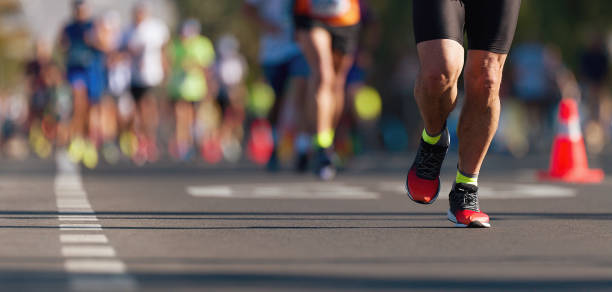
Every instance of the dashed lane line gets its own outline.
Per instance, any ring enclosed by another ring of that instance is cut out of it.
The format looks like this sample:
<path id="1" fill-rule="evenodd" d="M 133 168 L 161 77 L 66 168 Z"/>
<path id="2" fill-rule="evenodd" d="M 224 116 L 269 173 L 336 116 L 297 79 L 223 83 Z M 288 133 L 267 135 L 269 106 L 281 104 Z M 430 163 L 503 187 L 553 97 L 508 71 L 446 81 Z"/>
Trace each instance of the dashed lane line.
<path id="1" fill-rule="evenodd" d="M 132 291 L 137 290 L 137 283 L 127 272 L 126 264 L 117 257 L 116 250 L 110 245 L 107 237 L 102 233 L 103 229 L 102 224 L 93 222 L 99 221 L 87 197 L 87 193 L 83 187 L 78 166 L 71 162 L 65 152 L 58 152 L 56 161 L 58 170 L 55 181 L 55 192 L 57 206 L 59 213 L 58 217 L 60 234 L 59 239 L 62 245 L 61 254 L 65 258 L 64 269 L 69 275 L 69 283 L 72 291 Z"/>

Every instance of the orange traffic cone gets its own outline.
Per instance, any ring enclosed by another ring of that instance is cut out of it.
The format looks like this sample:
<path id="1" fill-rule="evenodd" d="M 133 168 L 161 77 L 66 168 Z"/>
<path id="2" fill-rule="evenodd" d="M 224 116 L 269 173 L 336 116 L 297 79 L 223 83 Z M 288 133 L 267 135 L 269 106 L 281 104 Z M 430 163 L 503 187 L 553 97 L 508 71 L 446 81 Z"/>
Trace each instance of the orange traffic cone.
<path id="1" fill-rule="evenodd" d="M 564 98 L 561 102 L 559 107 L 558 124 L 558 130 L 552 146 L 550 165 L 548 171 L 541 171 L 537 174 L 540 180 L 553 181 L 560 181 L 572 183 L 598 183 L 602 181 L 604 177 L 604 172 L 600 169 L 589 169 L 587 159 L 584 141 L 580 128 L 578 113 L 578 107 L 574 99 Z"/>

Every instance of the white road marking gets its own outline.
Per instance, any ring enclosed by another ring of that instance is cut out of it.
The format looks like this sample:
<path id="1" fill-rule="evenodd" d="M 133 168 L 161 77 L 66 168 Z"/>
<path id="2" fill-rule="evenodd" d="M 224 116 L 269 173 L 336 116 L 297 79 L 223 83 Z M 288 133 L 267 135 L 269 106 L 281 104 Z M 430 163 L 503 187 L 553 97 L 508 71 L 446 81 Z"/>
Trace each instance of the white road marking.
<path id="1" fill-rule="evenodd" d="M 59 215 L 58 218 L 61 221 L 98 221 L 98 219 L 96 216 L 90 215 Z"/>
<path id="2" fill-rule="evenodd" d="M 65 231 L 83 231 L 85 230 L 98 231 L 102 230 L 101 225 L 102 224 L 60 224 L 60 230 Z"/>
<path id="3" fill-rule="evenodd" d="M 92 208 L 90 204 L 58 204 L 58 209 L 90 209 Z"/>
<path id="4" fill-rule="evenodd" d="M 107 237 L 103 234 L 61 234 L 60 237 L 60 242 L 63 243 L 108 243 L 108 241 Z"/>
<path id="5" fill-rule="evenodd" d="M 479 197 L 489 199 L 526 199 L 549 198 L 556 198 L 575 197 L 577 192 L 574 188 L 570 187 L 546 184 L 524 183 L 501 183 L 489 182 L 479 184 Z M 404 194 L 406 193 L 404 184 L 396 181 L 379 182 L 379 189 L 382 191 Z M 448 197 L 452 184 L 443 182 L 438 199 L 444 199 Z"/>
<path id="6" fill-rule="evenodd" d="M 89 201 L 80 176 L 78 166 L 70 161 L 65 151 L 57 151 L 57 165 L 58 171 L 55 182 L 55 192 L 59 214 L 58 218 L 60 222 L 64 221 L 75 222 L 74 224 L 59 224 L 60 230 L 66 233 L 60 234 L 60 241 L 63 245 L 61 252 L 66 259 L 64 263 L 65 269 L 70 275 L 70 290 L 75 291 L 132 291 L 137 290 L 137 282 L 130 276 L 126 274 L 126 266 L 122 261 L 116 258 L 116 250 L 108 244 L 108 239 L 104 234 L 96 233 L 102 231 L 101 224 L 80 223 L 85 222 L 99 221 Z M 90 231 L 87 233 L 71 233 L 74 231 Z"/>
<path id="7" fill-rule="evenodd" d="M 232 197 L 233 193 L 231 187 L 227 186 L 202 186 L 204 187 L 196 186 L 187 186 L 187 192 L 193 196 L 200 197 Z"/>
<path id="8" fill-rule="evenodd" d="M 95 213 L 92 208 L 58 208 L 59 213 L 64 214 L 93 214 Z"/>
<path id="9" fill-rule="evenodd" d="M 65 261 L 64 267 L 67 271 L 73 273 L 93 273 L 116 274 L 122 274 L 126 272 L 126 268 L 124 263 L 122 261 L 114 259 L 69 259 Z"/>
<path id="10" fill-rule="evenodd" d="M 376 199 L 380 197 L 380 192 L 391 192 L 405 195 L 405 188 L 402 182 L 394 181 L 384 181 L 370 189 L 366 186 L 350 185 L 340 182 L 325 183 L 321 182 L 279 183 L 266 183 L 198 186 L 188 186 L 185 191 L 190 195 L 195 197 L 214 198 L 266 199 Z M 527 199 L 576 196 L 575 188 L 548 184 L 526 183 L 502 183 L 490 182 L 481 184 L 479 194 L 481 198 L 492 199 Z M 452 185 L 443 183 L 440 193 L 440 198 L 447 198 Z"/>
<path id="11" fill-rule="evenodd" d="M 62 255 L 65 257 L 115 257 L 116 253 L 113 247 L 107 246 L 63 246 L 62 249 Z"/>
<path id="12" fill-rule="evenodd" d="M 324 183 L 318 182 L 307 182 L 305 183 L 249 184 L 221 185 L 199 186 L 188 186 L 185 191 L 190 195 L 196 197 L 219 198 L 267 199 L 371 199 L 375 199 L 379 198 L 379 193 L 375 191 L 369 190 L 361 186 L 351 186 L 344 183 L 336 182 L 328 182 Z"/>
<path id="13" fill-rule="evenodd" d="M 58 198 L 56 201 L 58 205 L 63 204 L 89 204 L 89 202 L 87 198 L 85 197 L 81 197 L 83 198 Z"/>

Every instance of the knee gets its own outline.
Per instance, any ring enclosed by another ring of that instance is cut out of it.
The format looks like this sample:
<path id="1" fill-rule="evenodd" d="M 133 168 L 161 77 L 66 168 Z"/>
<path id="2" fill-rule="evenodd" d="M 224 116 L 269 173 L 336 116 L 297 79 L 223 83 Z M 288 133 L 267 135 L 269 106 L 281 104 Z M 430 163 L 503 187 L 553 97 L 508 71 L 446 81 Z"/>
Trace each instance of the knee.
<path id="1" fill-rule="evenodd" d="M 334 85 L 334 71 L 326 68 L 319 67 L 317 70 L 312 70 L 312 77 L 315 87 L 320 90 L 325 89 L 332 89 Z"/>
<path id="2" fill-rule="evenodd" d="M 484 61 L 473 66 L 468 71 L 467 69 L 465 75 L 466 85 L 466 89 L 470 92 L 469 96 L 479 96 L 488 97 L 494 99 L 499 99 L 499 90 L 502 78 L 502 64 L 494 59 L 485 59 Z"/>
<path id="3" fill-rule="evenodd" d="M 419 83 L 417 86 L 420 90 L 424 91 L 424 93 L 428 95 L 432 94 L 437 95 L 442 92 L 443 92 L 456 85 L 459 74 L 461 67 L 459 66 L 454 66 L 450 64 L 443 64 L 443 65 L 434 67 L 426 68 L 421 68 L 419 75 Z"/>

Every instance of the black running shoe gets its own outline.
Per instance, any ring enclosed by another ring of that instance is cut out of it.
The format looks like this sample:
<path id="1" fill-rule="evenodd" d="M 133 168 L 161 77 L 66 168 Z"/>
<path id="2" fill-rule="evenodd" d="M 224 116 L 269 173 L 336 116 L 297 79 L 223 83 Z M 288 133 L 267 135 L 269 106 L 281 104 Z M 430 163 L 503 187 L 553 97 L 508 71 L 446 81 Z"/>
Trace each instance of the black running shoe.
<path id="1" fill-rule="evenodd" d="M 478 187 L 473 185 L 461 183 L 455 183 L 449 195 L 450 208 L 447 214 L 449 221 L 454 222 L 456 227 L 490 228 L 489 216 L 480 210 L 479 206 L 478 191 Z"/>
<path id="2" fill-rule="evenodd" d="M 332 161 L 331 156 L 331 149 L 317 149 L 317 162 L 316 173 L 319 177 L 321 179 L 326 181 L 331 180 L 335 177 L 336 173 L 336 169 Z"/>
<path id="3" fill-rule="evenodd" d="M 440 180 L 439 176 L 441 168 L 450 144 L 450 139 L 447 128 L 445 129 L 441 138 L 444 139 L 437 144 L 432 145 L 421 139 L 419 147 L 413 164 L 410 169 L 406 179 L 406 189 L 409 197 L 415 202 L 423 204 L 431 204 L 436 200 L 439 194 L 440 186 Z"/>

